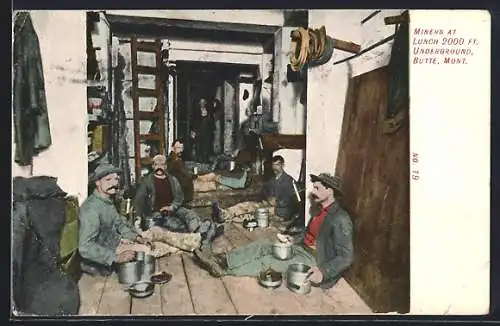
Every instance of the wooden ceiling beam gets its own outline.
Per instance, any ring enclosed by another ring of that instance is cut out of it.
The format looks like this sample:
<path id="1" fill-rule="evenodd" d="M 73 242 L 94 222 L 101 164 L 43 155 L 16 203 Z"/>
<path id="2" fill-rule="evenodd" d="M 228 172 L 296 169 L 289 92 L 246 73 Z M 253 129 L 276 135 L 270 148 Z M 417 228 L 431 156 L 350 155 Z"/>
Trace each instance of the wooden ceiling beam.
<path id="1" fill-rule="evenodd" d="M 388 25 L 400 24 L 409 22 L 409 13 L 407 9 L 406 11 L 405 11 L 399 15 L 386 17 L 384 19 L 385 24 Z"/>
<path id="2" fill-rule="evenodd" d="M 205 21 L 186 20 L 149 17 L 144 17 L 109 14 L 105 14 L 112 27 L 115 24 L 147 25 L 154 25 L 161 28 L 172 28 L 181 29 L 200 30 L 223 31 L 258 34 L 272 35 L 282 26 L 262 25 L 248 24 Z"/>

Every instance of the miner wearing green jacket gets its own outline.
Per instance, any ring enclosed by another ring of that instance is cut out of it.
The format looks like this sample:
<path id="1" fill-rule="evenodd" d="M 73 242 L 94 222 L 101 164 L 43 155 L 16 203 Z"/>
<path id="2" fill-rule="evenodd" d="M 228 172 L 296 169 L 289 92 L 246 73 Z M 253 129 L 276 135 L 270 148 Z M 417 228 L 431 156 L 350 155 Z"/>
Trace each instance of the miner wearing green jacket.
<path id="1" fill-rule="evenodd" d="M 256 276 L 267 267 L 279 272 L 285 272 L 291 263 L 302 263 L 311 267 L 312 273 L 309 279 L 313 285 L 328 288 L 333 286 L 340 278 L 343 272 L 350 267 L 354 260 L 353 237 L 353 228 L 350 216 L 339 204 L 336 199 L 341 193 L 341 186 L 340 179 L 327 173 L 322 173 L 318 175 L 310 175 L 313 186 L 311 196 L 317 209 L 312 210 L 312 216 L 304 233 L 297 237 L 283 236 L 294 243 L 293 248 L 294 256 L 288 260 L 278 260 L 272 254 L 272 242 L 268 240 L 258 240 L 225 253 L 214 255 L 210 251 L 196 250 L 195 255 L 214 277 L 219 277 L 224 275 L 243 276 Z"/>
<path id="2" fill-rule="evenodd" d="M 149 243 L 147 239 L 141 236 L 129 226 L 125 220 L 118 212 L 114 204 L 113 199 L 120 187 L 119 183 L 121 170 L 110 164 L 101 164 L 96 168 L 91 177 L 90 181 L 95 183 L 95 190 L 84 202 L 80 208 L 79 217 L 80 221 L 79 236 L 79 252 L 82 259 L 82 270 L 90 274 L 97 275 L 109 275 L 112 271 L 111 266 L 115 263 L 121 263 L 133 260 L 135 257 L 135 251 L 131 250 L 117 250 L 121 244 L 137 243 L 145 245 Z"/>

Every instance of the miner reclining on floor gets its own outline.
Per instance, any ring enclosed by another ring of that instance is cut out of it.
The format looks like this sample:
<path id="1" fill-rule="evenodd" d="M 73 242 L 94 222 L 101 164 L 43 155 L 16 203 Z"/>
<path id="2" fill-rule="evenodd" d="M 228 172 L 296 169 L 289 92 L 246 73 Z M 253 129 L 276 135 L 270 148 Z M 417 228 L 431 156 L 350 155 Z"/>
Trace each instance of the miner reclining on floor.
<path id="1" fill-rule="evenodd" d="M 188 167 L 181 157 L 184 150 L 184 144 L 182 139 L 176 139 L 172 144 L 172 148 L 167 160 L 168 172 L 176 177 L 180 183 L 185 196 L 185 202 L 192 201 L 194 192 L 201 192 L 214 191 L 220 189 L 242 189 L 248 186 L 249 177 L 246 170 L 242 175 L 238 177 L 227 177 L 214 172 L 209 172 L 206 170 L 199 171 L 199 175 L 194 175 L 192 170 L 188 168 Z"/>
<path id="2" fill-rule="evenodd" d="M 209 219 L 204 220 L 194 211 L 183 206 L 184 200 L 184 195 L 180 184 L 176 177 L 167 172 L 167 158 L 163 155 L 156 155 L 153 159 L 153 172 L 143 177 L 139 184 L 134 200 L 134 204 L 137 215 L 141 217 L 143 221 L 151 220 L 156 224 L 171 231 L 182 232 L 201 233 L 202 237 L 202 247 L 210 246 L 212 241 L 223 232 L 223 226 L 217 227 L 217 225 Z M 147 228 L 150 225 L 143 225 Z"/>
<path id="3" fill-rule="evenodd" d="M 248 201 L 240 203 L 225 209 L 220 207 L 216 200 L 213 204 L 213 219 L 221 223 L 225 221 L 230 223 L 230 221 L 240 223 L 251 217 L 258 208 L 268 208 L 271 217 L 275 217 L 279 220 L 285 221 L 289 221 L 294 211 L 296 203 L 296 196 L 294 188 L 294 179 L 284 171 L 285 162 L 283 156 L 277 155 L 272 158 L 272 169 L 274 176 L 264 186 L 260 194 L 260 201 Z"/>
<path id="4" fill-rule="evenodd" d="M 140 234 L 128 225 L 124 217 L 119 214 L 113 201 L 119 187 L 119 174 L 121 170 L 109 164 L 98 165 L 90 180 L 95 183 L 96 189 L 85 201 L 80 208 L 79 217 L 80 221 L 79 236 L 79 252 L 82 259 L 82 271 L 93 275 L 111 275 L 115 263 L 121 263 L 134 260 L 136 251 L 144 251 L 158 257 L 181 250 L 192 251 L 201 245 L 201 235 L 197 233 L 176 233 L 157 227 Z M 154 250 L 150 247 L 154 243 Z"/>
<path id="5" fill-rule="evenodd" d="M 290 264 L 297 263 L 302 263 L 312 267 L 313 272 L 310 279 L 313 284 L 325 288 L 333 286 L 340 278 L 342 274 L 352 263 L 354 259 L 352 222 L 350 216 L 339 204 L 335 199 L 341 192 L 340 179 L 329 174 L 323 173 L 318 176 L 311 174 L 311 181 L 313 185 L 311 196 L 319 208 L 314 212 L 304 234 L 294 238 L 282 235 L 290 241 L 294 242 L 293 247 L 294 255 L 291 259 L 283 261 L 275 258 L 272 253 L 272 242 L 268 240 L 258 240 L 225 253 L 215 255 L 207 251 L 195 250 L 195 255 L 214 277 L 219 277 L 224 275 L 245 276 L 257 276 L 265 267 L 269 267 L 279 272 L 285 272 Z"/>

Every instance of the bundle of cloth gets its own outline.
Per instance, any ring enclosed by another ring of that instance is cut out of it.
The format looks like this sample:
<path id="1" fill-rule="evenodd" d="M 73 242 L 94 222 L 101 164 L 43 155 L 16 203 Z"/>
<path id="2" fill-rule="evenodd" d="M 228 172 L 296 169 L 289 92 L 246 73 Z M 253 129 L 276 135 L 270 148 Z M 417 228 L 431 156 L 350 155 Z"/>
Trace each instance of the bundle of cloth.
<path id="1" fill-rule="evenodd" d="M 12 247 L 13 273 L 13 310 L 19 314 L 29 314 L 51 316 L 77 314 L 80 306 L 79 290 L 75 280 L 60 267 L 60 241 L 63 228 L 66 218 L 66 194 L 57 184 L 57 178 L 43 176 L 30 178 L 16 177 L 13 181 L 13 205 L 12 224 L 13 228 Z"/>

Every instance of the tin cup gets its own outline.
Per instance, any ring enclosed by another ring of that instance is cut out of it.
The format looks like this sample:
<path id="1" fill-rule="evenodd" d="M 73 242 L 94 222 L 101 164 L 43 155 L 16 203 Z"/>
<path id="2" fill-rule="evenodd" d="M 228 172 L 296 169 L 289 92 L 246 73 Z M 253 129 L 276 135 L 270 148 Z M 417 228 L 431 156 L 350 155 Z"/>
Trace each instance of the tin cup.
<path id="1" fill-rule="evenodd" d="M 141 251 L 142 252 L 137 251 L 139 252 L 136 252 L 136 257 L 135 255 L 136 261 L 144 261 L 145 257 L 145 252 Z"/>

